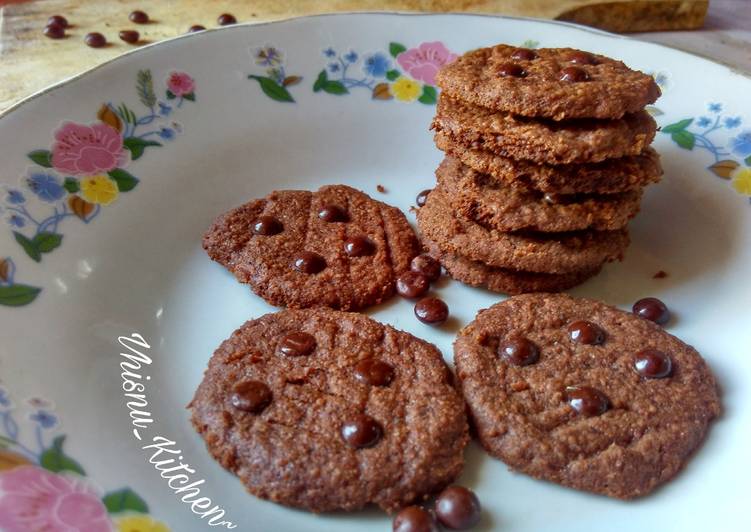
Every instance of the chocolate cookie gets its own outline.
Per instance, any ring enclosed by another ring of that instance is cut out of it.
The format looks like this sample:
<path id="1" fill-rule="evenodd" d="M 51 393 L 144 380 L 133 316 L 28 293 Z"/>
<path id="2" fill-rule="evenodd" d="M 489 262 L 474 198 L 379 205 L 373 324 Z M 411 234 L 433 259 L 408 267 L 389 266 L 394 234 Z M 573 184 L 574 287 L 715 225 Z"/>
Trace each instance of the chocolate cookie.
<path id="1" fill-rule="evenodd" d="M 645 186 L 659 181 L 662 172 L 658 153 L 649 146 L 641 154 L 613 159 L 607 159 L 599 163 L 562 165 L 535 164 L 529 161 L 518 160 L 500 156 L 488 151 L 457 143 L 446 132 L 437 132 L 434 138 L 437 147 L 448 154 L 459 159 L 466 165 L 503 183 L 514 183 L 545 193 L 567 194 L 582 193 L 594 193 L 611 194 L 642 189 Z"/>
<path id="2" fill-rule="evenodd" d="M 485 228 L 478 224 L 457 216 L 453 213 L 447 196 L 441 188 L 437 187 L 429 195 L 425 204 L 417 213 L 418 226 L 423 237 L 437 243 L 442 249 L 491 266 L 525 271 L 549 273 L 569 273 L 596 269 L 605 262 L 620 259 L 629 241 L 627 231 L 588 231 L 568 233 L 503 233 Z"/>
<path id="3" fill-rule="evenodd" d="M 211 258 L 223 265 L 241 282 L 249 284 L 255 293 L 273 305 L 301 308 L 319 306 L 353 310 L 379 303 L 394 294 L 395 277 L 409 269 L 410 260 L 418 253 L 419 247 L 415 234 L 401 211 L 347 186 L 324 186 L 316 192 L 302 191 L 275 191 L 265 198 L 252 201 L 221 215 L 213 224 L 204 237 L 203 246 Z"/>
<path id="4" fill-rule="evenodd" d="M 606 120 L 582 119 L 559 122 L 521 117 L 458 101 L 442 93 L 438 101 L 437 112 L 430 127 L 437 132 L 445 132 L 455 143 L 489 151 L 501 156 L 547 164 L 595 163 L 607 159 L 639 154 L 652 142 L 657 126 L 653 118 L 644 111 L 626 115 L 622 118 Z"/>
<path id="5" fill-rule="evenodd" d="M 500 183 L 488 175 L 479 173 L 454 158 L 447 156 L 436 171 L 439 185 L 447 192 L 453 206 L 460 215 L 488 228 L 504 231 L 528 230 L 546 232 L 559 232 L 574 231 L 592 228 L 598 230 L 616 230 L 624 228 L 637 213 L 640 205 L 641 190 L 609 195 L 587 194 L 566 195 L 546 194 L 522 187 Z"/>
<path id="6" fill-rule="evenodd" d="M 706 435 L 709 422 L 721 412 L 715 380 L 705 362 L 695 350 L 651 322 L 594 300 L 576 299 L 566 295 L 533 294 L 513 297 L 482 312 L 460 332 L 454 345 L 456 369 L 479 439 L 488 452 L 520 472 L 578 489 L 626 499 L 642 496 L 673 477 L 681 468 Z"/>
<path id="7" fill-rule="evenodd" d="M 491 291 L 511 295 L 533 292 L 555 292 L 567 290 L 582 283 L 599 273 L 601 267 L 564 274 L 554 274 L 523 271 L 488 266 L 480 262 L 474 261 L 452 252 L 441 250 L 439 246 L 428 239 L 423 238 L 423 244 L 431 255 L 441 262 L 449 276 L 458 281 L 471 286 L 485 288 Z"/>
<path id="8" fill-rule="evenodd" d="M 521 49 L 506 45 L 497 45 L 492 47 L 479 49 L 466 53 L 453 63 L 442 68 L 436 76 L 437 83 L 444 93 L 454 98 L 497 110 L 524 116 L 547 117 L 556 120 L 575 118 L 619 118 L 627 113 L 635 113 L 660 97 L 660 89 L 651 76 L 628 68 L 624 63 L 604 56 L 567 48 Z"/>
<path id="9" fill-rule="evenodd" d="M 463 399 L 453 386 L 451 375 L 438 350 L 431 344 L 359 314 L 320 309 L 286 310 L 246 322 L 217 348 L 190 405 L 193 425 L 205 440 L 209 452 L 227 469 L 237 475 L 252 494 L 271 501 L 316 512 L 357 509 L 373 502 L 390 513 L 450 484 L 463 470 L 463 451 L 469 439 Z"/>

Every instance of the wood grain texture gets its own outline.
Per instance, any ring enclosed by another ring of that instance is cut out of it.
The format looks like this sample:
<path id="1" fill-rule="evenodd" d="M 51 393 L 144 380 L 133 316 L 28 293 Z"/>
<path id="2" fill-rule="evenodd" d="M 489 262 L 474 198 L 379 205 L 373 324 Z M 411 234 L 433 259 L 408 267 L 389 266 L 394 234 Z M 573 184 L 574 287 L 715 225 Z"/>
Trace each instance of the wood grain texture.
<path id="1" fill-rule="evenodd" d="M 565 16 L 597 25 L 599 19 L 612 27 L 612 9 L 618 9 L 619 29 L 644 29 L 643 4 L 668 5 L 674 14 L 689 7 L 698 13 L 708 0 L 620 0 L 604 2 L 600 0 L 299 0 L 243 0 L 205 1 L 193 0 L 145 2 L 141 0 L 47 0 L 4 2 L 0 0 L 0 62 L 2 69 L 2 82 L 0 86 L 0 112 L 19 100 L 40 89 L 109 60 L 135 47 L 121 41 L 117 34 L 122 29 L 137 29 L 141 35 L 141 45 L 182 34 L 193 24 L 200 24 L 208 28 L 217 27 L 217 16 L 225 12 L 234 14 L 240 22 L 275 20 L 308 14 L 344 11 L 376 11 L 380 10 L 489 13 L 554 18 Z M 64 14 L 72 25 L 65 39 L 54 40 L 44 37 L 42 32 L 49 15 Z M 83 44 L 84 34 L 98 30 L 110 41 L 107 47 L 99 49 L 89 48 Z M 153 21 L 145 25 L 132 24 L 127 15 L 134 9 L 145 9 Z M 600 4 L 594 10 L 581 11 L 582 6 Z M 674 17 L 677 22 L 685 24 L 685 20 Z M 634 27 L 629 26 L 628 20 L 634 21 Z"/>

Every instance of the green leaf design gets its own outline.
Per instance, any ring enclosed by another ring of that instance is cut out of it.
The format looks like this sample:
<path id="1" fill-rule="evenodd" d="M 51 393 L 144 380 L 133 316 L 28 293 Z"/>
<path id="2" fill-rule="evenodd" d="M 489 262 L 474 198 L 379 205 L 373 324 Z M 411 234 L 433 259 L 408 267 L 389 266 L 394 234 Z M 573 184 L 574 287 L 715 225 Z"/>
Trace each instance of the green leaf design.
<path id="1" fill-rule="evenodd" d="M 81 466 L 74 460 L 65 454 L 63 450 L 63 445 L 66 437 L 62 435 L 55 438 L 51 447 L 44 451 L 40 458 L 40 465 L 47 470 L 54 472 L 71 471 L 79 474 L 85 476 L 85 472 Z"/>
<path id="2" fill-rule="evenodd" d="M 263 92 L 270 98 L 276 101 L 283 102 L 293 102 L 295 101 L 287 89 L 278 83 L 273 78 L 254 75 L 249 75 L 248 78 L 258 81 Z"/>
<path id="3" fill-rule="evenodd" d="M 322 88 L 324 92 L 335 95 L 341 95 L 349 93 L 348 89 L 339 81 L 332 81 L 330 80 L 325 83 Z"/>
<path id="4" fill-rule="evenodd" d="M 528 39 L 523 42 L 521 46 L 525 48 L 535 48 L 540 44 L 538 40 Z"/>
<path id="5" fill-rule="evenodd" d="M 154 91 L 152 74 L 150 70 L 139 70 L 137 74 L 137 79 L 136 86 L 140 101 L 147 107 L 152 108 L 156 103 L 157 98 Z"/>
<path id="6" fill-rule="evenodd" d="M 137 118 L 134 112 L 128 108 L 126 104 L 122 103 L 117 107 L 118 115 L 127 123 L 135 125 L 137 121 Z"/>
<path id="7" fill-rule="evenodd" d="M 26 305 L 32 302 L 37 296 L 40 293 L 41 289 L 36 287 L 20 284 L 15 284 L 8 286 L 0 286 L 0 305 L 16 307 Z"/>
<path id="8" fill-rule="evenodd" d="M 674 133 L 679 132 L 684 130 L 693 122 L 693 118 L 688 118 L 690 119 L 685 119 L 675 123 L 662 127 L 661 130 L 664 133 Z"/>
<path id="9" fill-rule="evenodd" d="M 672 140 L 681 147 L 688 150 L 692 150 L 695 144 L 695 138 L 694 134 L 688 131 L 682 130 L 672 132 L 671 136 Z"/>
<path id="10" fill-rule="evenodd" d="M 432 105 L 436 103 L 437 99 L 437 92 L 434 87 L 426 84 L 423 88 L 423 91 L 421 95 L 418 99 L 420 103 Z"/>
<path id="11" fill-rule="evenodd" d="M 187 94 L 182 95 L 185 100 L 188 100 L 194 102 L 196 101 L 195 93 L 193 92 L 191 92 Z"/>
<path id="12" fill-rule="evenodd" d="M 132 160 L 137 160 L 142 156 L 146 147 L 157 146 L 163 146 L 159 142 L 147 140 L 137 137 L 126 137 L 123 142 L 124 147 L 131 151 Z"/>
<path id="13" fill-rule="evenodd" d="M 171 91 L 170 90 L 166 90 L 166 95 L 167 99 L 172 100 L 176 98 L 175 94 Z"/>
<path id="14" fill-rule="evenodd" d="M 63 235 L 57 233 L 47 232 L 40 232 L 32 240 L 33 245 L 42 253 L 48 253 L 60 246 L 63 238 Z"/>
<path id="15" fill-rule="evenodd" d="M 27 155 L 33 162 L 43 167 L 48 168 L 52 168 L 51 156 L 51 152 L 48 150 L 35 150 L 27 154 Z"/>
<path id="16" fill-rule="evenodd" d="M 64 181 L 63 186 L 65 190 L 72 194 L 78 193 L 80 189 L 80 185 L 78 180 L 72 177 L 67 177 Z"/>
<path id="17" fill-rule="evenodd" d="M 114 169 L 107 174 L 115 181 L 120 192 L 127 192 L 135 188 L 139 181 L 136 177 L 125 171 L 119 168 Z"/>
<path id="18" fill-rule="evenodd" d="M 389 45 L 389 51 L 392 56 L 392 57 L 397 58 L 396 57 L 407 49 L 405 46 L 399 43 L 395 42 L 391 42 Z"/>
<path id="19" fill-rule="evenodd" d="M 16 241 L 18 242 L 30 258 L 31 258 L 36 262 L 41 262 L 41 253 L 32 240 L 27 238 L 23 234 L 14 231 L 13 233 Z"/>
<path id="20" fill-rule="evenodd" d="M 130 488 L 126 488 L 106 494 L 102 500 L 109 513 L 112 514 L 129 511 L 147 514 L 149 510 L 147 503 Z"/>
<path id="21" fill-rule="evenodd" d="M 328 82 L 327 74 L 325 70 L 322 70 L 319 74 L 313 86 L 313 91 L 318 92 L 323 89 L 324 84 Z"/>
<path id="22" fill-rule="evenodd" d="M 393 69 L 386 72 L 386 77 L 389 81 L 393 81 L 400 77 L 401 74 L 399 70 Z"/>
<path id="23" fill-rule="evenodd" d="M 746 166 L 751 166 L 751 155 L 744 159 L 744 164 L 745 162 Z"/>

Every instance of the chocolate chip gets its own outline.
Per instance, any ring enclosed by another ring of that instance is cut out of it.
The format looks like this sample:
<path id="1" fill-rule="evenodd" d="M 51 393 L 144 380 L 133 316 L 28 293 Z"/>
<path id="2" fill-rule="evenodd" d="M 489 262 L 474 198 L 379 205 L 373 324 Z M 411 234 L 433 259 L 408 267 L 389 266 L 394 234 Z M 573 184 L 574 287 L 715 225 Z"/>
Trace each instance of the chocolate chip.
<path id="1" fill-rule="evenodd" d="M 43 32 L 46 37 L 53 39 L 61 39 L 65 37 L 65 28 L 58 24 L 50 24 L 45 27 Z"/>
<path id="2" fill-rule="evenodd" d="M 533 51 L 526 48 L 518 48 L 511 54 L 511 58 L 519 60 L 527 60 L 527 61 L 535 59 L 538 55 Z"/>
<path id="3" fill-rule="evenodd" d="M 443 490 L 436 499 L 435 508 L 437 517 L 441 524 L 449 528 L 462 530 L 470 528 L 474 526 L 480 521 L 481 515 L 481 508 L 479 500 L 474 492 L 464 487 L 453 485 Z"/>
<path id="4" fill-rule="evenodd" d="M 257 235 L 266 236 L 270 236 L 278 234 L 283 231 L 283 224 L 276 218 L 272 216 L 261 216 L 253 223 L 253 233 Z"/>
<path id="5" fill-rule="evenodd" d="M 588 386 L 571 386 L 566 388 L 565 393 L 566 400 L 574 411 L 578 414 L 586 417 L 590 417 L 602 414 L 608 410 L 609 406 L 609 402 L 607 397 L 603 393 L 596 389 Z"/>
<path id="6" fill-rule="evenodd" d="M 654 322 L 658 324 L 662 325 L 668 322 L 670 318 L 670 313 L 666 305 L 659 299 L 652 297 L 648 297 L 639 300 L 633 305 L 632 309 L 633 313 L 643 318 Z"/>
<path id="7" fill-rule="evenodd" d="M 348 219 L 347 213 L 342 209 L 335 205 L 326 205 L 319 211 L 318 216 L 322 221 L 331 223 L 336 222 L 346 222 Z"/>
<path id="8" fill-rule="evenodd" d="M 234 15 L 228 13 L 224 13 L 219 16 L 217 20 L 217 23 L 221 26 L 231 25 L 237 23 L 237 21 Z"/>
<path id="9" fill-rule="evenodd" d="M 286 356 L 306 356 L 311 354 L 315 349 L 317 344 L 314 336 L 304 332 L 294 332 L 286 335 L 280 341 L 278 349 L 280 353 Z"/>
<path id="10" fill-rule="evenodd" d="M 96 32 L 92 32 L 85 35 L 84 41 L 87 46 L 94 48 L 100 48 L 105 46 L 107 42 L 105 37 L 100 33 Z"/>
<path id="11" fill-rule="evenodd" d="M 603 343 L 605 339 L 605 333 L 600 327 L 593 323 L 581 320 L 571 323 L 568 328 L 571 339 L 581 344 L 594 345 L 598 345 Z"/>
<path id="12" fill-rule="evenodd" d="M 188 29 L 188 33 L 191 33 L 198 32 L 206 30 L 206 29 L 204 26 L 200 25 L 193 25 Z"/>
<path id="13" fill-rule="evenodd" d="M 391 365 L 378 359 L 369 358 L 361 361 L 356 365 L 354 372 L 356 379 L 361 382 L 373 386 L 387 386 L 392 381 L 394 374 L 394 370 Z"/>
<path id="14" fill-rule="evenodd" d="M 501 65 L 498 70 L 498 74 L 503 77 L 524 77 L 528 74 L 525 69 L 519 65 L 514 63 L 506 63 Z"/>
<path id="15" fill-rule="evenodd" d="M 580 68 L 576 67 L 566 67 L 561 70 L 560 80 L 570 82 L 583 82 L 589 80 L 589 76 L 586 71 Z"/>
<path id="16" fill-rule="evenodd" d="M 383 435 L 383 430 L 380 424 L 372 418 L 364 414 L 360 414 L 342 424 L 341 429 L 341 435 L 347 444 L 356 449 L 367 448 L 376 445 Z"/>
<path id="17" fill-rule="evenodd" d="M 587 52 L 580 51 L 576 51 L 567 55 L 565 60 L 577 64 L 595 65 L 599 63 L 596 58 L 591 54 Z"/>
<path id="18" fill-rule="evenodd" d="M 137 43 L 140 37 L 138 32 L 134 30 L 123 30 L 119 32 L 119 38 L 125 42 L 130 43 L 128 44 L 133 44 Z"/>
<path id="19" fill-rule="evenodd" d="M 431 283 L 439 279 L 441 275 L 441 264 L 433 257 L 427 254 L 422 254 L 413 258 L 410 264 L 411 271 L 424 274 Z"/>
<path id="20" fill-rule="evenodd" d="M 434 297 L 427 297 L 422 299 L 415 304 L 414 311 L 415 315 L 421 322 L 432 325 L 439 325 L 443 323 L 448 319 L 449 311 L 448 307 L 445 302 L 438 298 Z"/>
<path id="21" fill-rule="evenodd" d="M 294 268 L 301 272 L 308 274 L 315 274 L 320 272 L 326 268 L 326 261 L 322 256 L 316 253 L 308 251 L 304 251 L 294 259 Z"/>
<path id="22" fill-rule="evenodd" d="M 135 10 L 129 14 L 129 20 L 134 23 L 139 24 L 145 24 L 149 22 L 149 18 L 148 14 L 143 11 L 139 10 Z"/>
<path id="23" fill-rule="evenodd" d="M 357 236 L 349 238 L 345 241 L 344 246 L 345 252 L 350 256 L 355 257 L 370 256 L 374 254 L 376 250 L 376 246 L 369 238 L 362 236 Z"/>
<path id="24" fill-rule="evenodd" d="M 431 189 L 425 189 L 418 194 L 416 198 L 416 206 L 421 207 L 425 205 L 428 194 L 431 192 Z"/>
<path id="25" fill-rule="evenodd" d="M 396 290 L 399 295 L 405 298 L 412 299 L 421 297 L 427 293 L 430 288 L 430 282 L 424 274 L 412 271 L 408 271 L 401 274 L 396 280 Z"/>
<path id="26" fill-rule="evenodd" d="M 272 399 L 272 393 L 268 386 L 262 382 L 253 380 L 243 381 L 235 385 L 230 400 L 233 407 L 239 410 L 257 414 L 264 410 L 270 403 Z"/>
<path id="27" fill-rule="evenodd" d="M 436 520 L 430 512 L 418 506 L 413 505 L 403 509 L 394 517 L 392 528 L 393 532 L 440 532 Z"/>
<path id="28" fill-rule="evenodd" d="M 669 355 L 662 351 L 656 349 L 648 348 L 637 353 L 634 358 L 634 367 L 637 372 L 644 377 L 655 379 L 664 378 L 670 375 L 672 370 L 672 361 Z"/>
<path id="29" fill-rule="evenodd" d="M 47 26 L 56 25 L 60 26 L 64 29 L 69 27 L 69 23 L 65 17 L 60 15 L 53 15 L 48 18 L 47 22 Z"/>
<path id="30" fill-rule="evenodd" d="M 514 336 L 504 340 L 499 345 L 497 351 L 502 358 L 511 363 L 518 366 L 525 366 L 533 364 L 539 360 L 539 351 L 536 345 L 526 338 L 519 336 Z"/>

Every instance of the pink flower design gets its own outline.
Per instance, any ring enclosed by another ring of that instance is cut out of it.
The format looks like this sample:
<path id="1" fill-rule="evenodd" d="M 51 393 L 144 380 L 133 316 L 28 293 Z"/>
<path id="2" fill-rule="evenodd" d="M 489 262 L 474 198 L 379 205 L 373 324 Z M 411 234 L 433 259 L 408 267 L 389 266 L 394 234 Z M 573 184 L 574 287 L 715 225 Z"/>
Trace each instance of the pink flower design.
<path id="1" fill-rule="evenodd" d="M 96 492 L 81 479 L 56 474 L 34 466 L 22 466 L 0 474 L 0 530 L 8 532 L 48 531 L 71 532 L 111 532 L 113 528 L 106 509 Z"/>
<path id="2" fill-rule="evenodd" d="M 55 141 L 52 148 L 52 165 L 59 171 L 79 176 L 94 175 L 108 172 L 117 167 L 122 167 L 130 163 L 130 151 L 123 148 L 123 140 L 119 132 L 107 124 L 99 122 L 90 125 L 78 124 L 71 122 L 64 122 L 60 128 L 55 132 Z"/>
<path id="3" fill-rule="evenodd" d="M 411 77 L 424 83 L 430 85 L 435 85 L 435 75 L 441 67 L 455 60 L 458 56 L 450 51 L 440 42 L 427 42 L 419 45 L 419 47 L 410 49 L 400 54 L 397 58 L 398 64 L 407 71 Z"/>
<path id="4" fill-rule="evenodd" d="M 187 73 L 181 72 L 172 72 L 167 79 L 167 87 L 175 96 L 180 97 L 187 95 L 194 92 L 195 84 L 194 80 Z"/>

